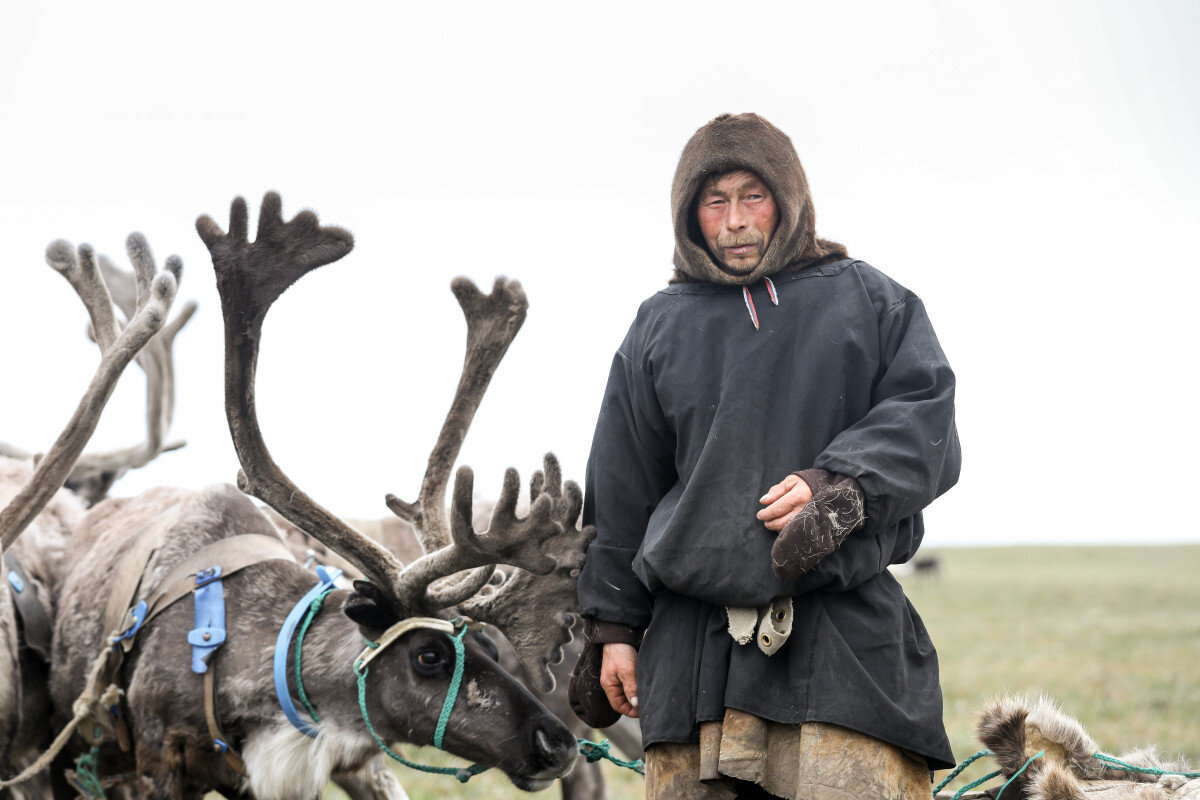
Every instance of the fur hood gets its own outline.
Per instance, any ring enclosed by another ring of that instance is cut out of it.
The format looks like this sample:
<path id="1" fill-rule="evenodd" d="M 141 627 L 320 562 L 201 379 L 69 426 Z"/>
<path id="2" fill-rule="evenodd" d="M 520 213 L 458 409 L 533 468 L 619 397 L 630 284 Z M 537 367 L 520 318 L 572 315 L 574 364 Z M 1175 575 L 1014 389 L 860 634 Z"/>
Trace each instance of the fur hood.
<path id="1" fill-rule="evenodd" d="M 815 212 L 806 177 L 790 138 L 762 117 L 751 112 L 737 115 L 721 114 L 699 129 L 685 146 L 674 177 L 671 201 L 675 236 L 674 273 L 671 283 L 694 281 L 748 285 L 780 272 L 791 272 L 813 264 L 846 258 L 846 248 L 840 244 L 817 238 L 815 231 Z M 705 243 L 694 214 L 695 196 L 709 176 L 737 169 L 749 170 L 759 176 L 773 192 L 779 215 L 777 225 L 763 259 L 753 272 L 742 276 L 730 275 L 714 260 Z"/>

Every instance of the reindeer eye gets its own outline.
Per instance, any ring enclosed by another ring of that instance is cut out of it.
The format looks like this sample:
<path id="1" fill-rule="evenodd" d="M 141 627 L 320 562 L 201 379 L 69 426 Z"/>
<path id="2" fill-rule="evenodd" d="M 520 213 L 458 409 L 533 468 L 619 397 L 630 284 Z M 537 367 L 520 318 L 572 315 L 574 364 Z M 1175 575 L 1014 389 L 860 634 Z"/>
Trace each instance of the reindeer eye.
<path id="1" fill-rule="evenodd" d="M 420 665 L 426 667 L 434 667 L 439 666 L 442 662 L 441 654 L 435 650 L 431 649 L 427 649 L 420 652 L 417 656 L 417 660 Z"/>

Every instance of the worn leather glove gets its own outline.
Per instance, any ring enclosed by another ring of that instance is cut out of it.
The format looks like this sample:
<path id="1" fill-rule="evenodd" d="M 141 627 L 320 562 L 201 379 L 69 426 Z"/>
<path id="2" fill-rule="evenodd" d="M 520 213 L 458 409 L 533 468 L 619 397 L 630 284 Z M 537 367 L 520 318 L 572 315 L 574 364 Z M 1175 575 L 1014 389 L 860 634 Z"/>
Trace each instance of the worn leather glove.
<path id="1" fill-rule="evenodd" d="M 601 622 L 586 617 L 583 630 L 584 648 L 577 661 L 569 680 L 568 697 L 571 708 L 580 719 L 593 728 L 600 729 L 613 725 L 621 716 L 611 705 L 600 681 L 604 643 L 624 643 L 637 648 L 641 643 L 642 631 L 621 624 Z"/>
<path id="2" fill-rule="evenodd" d="M 854 531 L 864 524 L 864 493 L 855 479 L 820 469 L 811 469 L 794 473 L 807 483 L 812 491 L 812 500 L 788 522 L 778 536 L 772 548 L 773 571 L 781 580 L 790 581 L 812 570 L 820 560 L 835 550 Z"/>

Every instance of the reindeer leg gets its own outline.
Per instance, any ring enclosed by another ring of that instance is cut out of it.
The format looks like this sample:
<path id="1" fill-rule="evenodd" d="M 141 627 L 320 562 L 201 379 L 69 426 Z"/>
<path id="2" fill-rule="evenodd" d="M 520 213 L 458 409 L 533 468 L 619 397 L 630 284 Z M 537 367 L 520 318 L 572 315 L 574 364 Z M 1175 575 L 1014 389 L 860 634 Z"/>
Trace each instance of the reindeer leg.
<path id="1" fill-rule="evenodd" d="M 182 772 L 184 768 L 184 755 L 182 743 L 173 738 L 166 738 L 165 727 L 161 722 L 148 717 L 139 720 L 136 753 L 137 772 L 140 776 L 140 795 L 148 800 L 184 800 Z"/>
<path id="2" fill-rule="evenodd" d="M 576 765 L 575 769 L 566 777 L 560 781 L 562 796 L 563 800 L 604 800 L 606 796 L 605 785 L 600 763 L 589 763 L 585 762 Z"/>
<path id="3" fill-rule="evenodd" d="M 70 746 L 61 751 L 51 763 L 49 770 L 49 776 L 53 800 L 74 800 L 78 797 L 78 793 L 66 779 L 66 771 L 73 768 L 73 761 Z"/>
<path id="4" fill-rule="evenodd" d="M 334 774 L 333 780 L 348 796 L 352 800 L 408 800 L 408 796 L 394 774 L 380 758 L 376 758 L 358 772 L 339 772 Z"/>

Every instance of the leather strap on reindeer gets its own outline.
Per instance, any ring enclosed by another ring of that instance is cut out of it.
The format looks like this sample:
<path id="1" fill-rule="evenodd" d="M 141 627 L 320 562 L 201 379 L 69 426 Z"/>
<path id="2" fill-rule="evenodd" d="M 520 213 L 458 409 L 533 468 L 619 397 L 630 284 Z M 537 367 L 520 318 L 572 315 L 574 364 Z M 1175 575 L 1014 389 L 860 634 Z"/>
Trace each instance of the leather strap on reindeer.
<path id="1" fill-rule="evenodd" d="M 3 553 L 3 566 L 5 577 L 13 591 L 14 604 L 21 627 L 21 646 L 33 651 L 42 661 L 49 663 L 52 626 L 49 615 L 41 600 L 37 584 L 30 580 L 13 552 Z"/>
<path id="2" fill-rule="evenodd" d="M 319 565 L 316 569 L 319 582 L 295 604 L 285 621 L 277 637 L 273 663 L 273 675 L 277 699 L 286 718 L 300 732 L 311 738 L 317 738 L 318 731 L 302 719 L 297 711 L 287 684 L 287 655 L 293 636 L 306 612 L 311 616 L 316 601 L 323 599 L 324 595 L 333 589 L 334 583 L 343 572 L 338 569 L 328 569 Z M 298 641 L 296 651 L 296 661 L 300 662 L 300 644 Z M 310 710 L 315 722 L 319 722 L 314 712 Z M 296 674 L 299 678 L 299 667 Z M 302 682 L 299 688 L 303 691 Z"/>
<path id="3" fill-rule="evenodd" d="M 270 560 L 295 561 L 286 546 L 277 538 L 260 534 L 245 534 L 218 540 L 174 567 L 142 601 L 134 605 L 148 563 L 157 545 L 160 533 L 174 518 L 163 514 L 143 528 L 133 546 L 118 565 L 106 610 L 105 629 L 111 631 L 112 652 L 104 668 L 96 673 L 93 691 L 118 684 L 120 668 L 124 657 L 136 644 L 136 634 L 145 623 L 197 588 L 196 575 L 220 564 L 222 577 L 226 578 L 250 565 Z M 132 743 L 123 715 L 118 713 L 92 714 L 100 730 L 84 728 L 82 733 L 94 745 L 105 737 L 105 730 L 115 737 L 123 750 L 130 750 Z M 232 754 L 216 726 L 215 694 L 212 677 L 206 680 L 206 715 L 216 752 Z"/>

